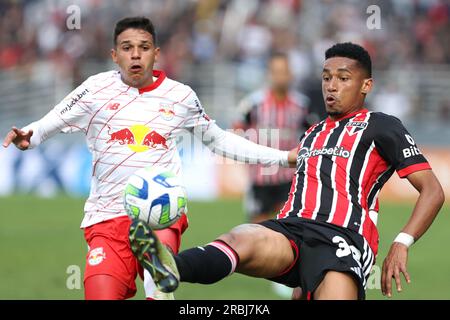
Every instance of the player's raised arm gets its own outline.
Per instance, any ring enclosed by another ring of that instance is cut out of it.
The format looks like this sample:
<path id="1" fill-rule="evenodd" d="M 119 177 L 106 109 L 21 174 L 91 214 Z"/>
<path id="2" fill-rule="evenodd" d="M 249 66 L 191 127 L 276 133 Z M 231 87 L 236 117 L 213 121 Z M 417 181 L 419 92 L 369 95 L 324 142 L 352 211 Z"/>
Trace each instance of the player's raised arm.
<path id="1" fill-rule="evenodd" d="M 384 261 L 382 272 L 381 287 L 383 295 L 392 296 L 392 278 L 396 279 L 395 280 L 398 292 L 402 291 L 400 273 L 402 273 L 409 284 L 411 280 L 407 270 L 408 248 L 424 234 L 433 222 L 444 202 L 444 193 L 442 187 L 431 169 L 412 173 L 406 177 L 420 194 L 414 208 L 412 215 L 400 234 L 396 238 L 391 246 L 390 250 Z"/>
<path id="2" fill-rule="evenodd" d="M 86 131 L 91 115 L 89 108 L 89 104 L 82 100 L 89 96 L 89 89 L 88 85 L 90 80 L 88 79 L 68 95 L 43 117 L 39 120 L 31 123 L 22 129 L 12 127 L 11 131 L 7 134 L 2 144 L 6 148 L 12 143 L 21 150 L 27 150 L 35 147 L 54 135 L 60 132 L 69 133 L 79 131 Z"/>
<path id="3" fill-rule="evenodd" d="M 13 126 L 6 136 L 3 142 L 3 147 L 7 148 L 12 142 L 17 148 L 21 150 L 25 150 L 29 148 L 30 144 L 31 136 L 33 135 L 33 131 L 32 129 L 24 131 Z"/>
<path id="4" fill-rule="evenodd" d="M 14 127 L 12 129 L 7 135 L 3 143 L 3 147 L 8 147 L 12 142 L 21 150 L 26 150 L 31 149 L 39 145 L 46 140 L 59 132 L 67 132 L 71 128 L 63 118 L 57 115 L 57 111 L 56 108 L 49 111 L 44 117 L 37 121 L 33 122 L 21 129 Z"/>
<path id="5" fill-rule="evenodd" d="M 187 108 L 187 117 L 185 123 L 185 127 L 191 129 L 193 134 L 199 139 L 213 152 L 222 156 L 242 162 L 255 164 L 259 163 L 266 166 L 277 165 L 285 167 L 289 167 L 289 151 L 284 151 L 257 144 L 238 135 L 224 130 L 215 124 L 215 121 L 210 119 L 206 114 L 196 94 L 192 90 L 189 98 L 184 104 Z"/>
<path id="6" fill-rule="evenodd" d="M 259 163 L 266 166 L 275 165 L 279 165 L 284 167 L 288 167 L 289 151 L 283 151 L 265 146 L 257 144 L 238 135 L 224 130 L 219 127 L 213 122 L 206 130 L 202 132 L 203 136 L 199 137 L 208 148 L 215 153 L 245 163 Z"/>

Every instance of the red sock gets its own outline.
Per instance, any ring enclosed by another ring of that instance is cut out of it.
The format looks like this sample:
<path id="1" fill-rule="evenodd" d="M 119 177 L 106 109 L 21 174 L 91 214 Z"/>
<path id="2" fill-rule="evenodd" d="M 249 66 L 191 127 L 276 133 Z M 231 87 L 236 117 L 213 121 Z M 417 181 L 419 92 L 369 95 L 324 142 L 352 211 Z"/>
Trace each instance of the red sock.
<path id="1" fill-rule="evenodd" d="M 181 240 L 180 237 L 179 233 L 174 230 L 170 228 L 166 228 L 168 229 L 156 230 L 155 232 L 160 241 L 171 249 L 173 253 L 177 254 L 179 249 Z"/>

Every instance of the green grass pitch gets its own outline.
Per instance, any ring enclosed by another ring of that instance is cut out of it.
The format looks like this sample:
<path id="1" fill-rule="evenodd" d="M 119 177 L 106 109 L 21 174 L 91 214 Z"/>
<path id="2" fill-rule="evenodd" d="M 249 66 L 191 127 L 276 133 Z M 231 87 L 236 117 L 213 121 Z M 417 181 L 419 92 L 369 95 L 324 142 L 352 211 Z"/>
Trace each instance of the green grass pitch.
<path id="1" fill-rule="evenodd" d="M 50 199 L 41 199 L 29 196 L 0 198 L 0 299 L 83 299 L 82 281 L 80 290 L 76 288 L 77 280 L 76 268 L 80 267 L 82 277 L 87 247 L 79 227 L 82 217 L 84 200 L 61 197 Z M 443 209 L 428 233 L 416 244 L 411 248 L 408 265 L 412 281 L 411 285 L 404 285 L 404 293 L 394 295 L 394 299 L 450 299 L 450 254 L 448 248 L 450 241 L 450 225 L 449 206 Z M 205 244 L 237 224 L 244 222 L 244 217 L 240 200 L 222 200 L 213 202 L 189 202 L 190 226 L 183 238 L 183 248 Z M 182 284 L 176 295 L 176 299 L 280 299 L 273 293 L 270 282 L 236 274 L 215 285 Z M 412 204 L 382 204 L 379 220 L 380 238 L 380 251 L 376 265 L 380 266 L 392 240 L 404 224 L 412 209 Z M 385 299 L 381 294 L 376 281 L 371 282 L 372 289 L 367 290 L 367 299 Z M 144 295 L 141 282 L 138 278 L 138 292 L 135 299 L 143 299 Z M 376 280 L 376 274 L 372 279 Z"/>

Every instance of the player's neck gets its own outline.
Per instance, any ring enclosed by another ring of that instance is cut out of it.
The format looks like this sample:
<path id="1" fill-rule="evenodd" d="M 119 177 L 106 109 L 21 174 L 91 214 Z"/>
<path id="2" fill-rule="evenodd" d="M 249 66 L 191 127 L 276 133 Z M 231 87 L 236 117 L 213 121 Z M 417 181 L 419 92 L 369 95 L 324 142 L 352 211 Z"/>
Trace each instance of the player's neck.
<path id="1" fill-rule="evenodd" d="M 288 95 L 288 91 L 286 90 L 276 90 L 272 89 L 271 92 L 273 97 L 276 102 L 281 102 L 285 100 L 286 99 Z"/>
<path id="2" fill-rule="evenodd" d="M 122 77 L 121 78 L 122 82 L 131 87 L 133 87 L 137 89 L 140 89 L 148 87 L 152 85 L 158 78 L 154 76 L 152 76 L 149 80 L 142 84 L 132 83 L 134 82 L 128 81 Z"/>
<path id="3" fill-rule="evenodd" d="M 350 110 L 344 114 L 328 114 L 328 118 L 332 121 L 339 121 L 352 116 L 355 115 L 363 110 L 365 110 L 365 108 L 364 106 L 360 106 L 360 107 Z"/>

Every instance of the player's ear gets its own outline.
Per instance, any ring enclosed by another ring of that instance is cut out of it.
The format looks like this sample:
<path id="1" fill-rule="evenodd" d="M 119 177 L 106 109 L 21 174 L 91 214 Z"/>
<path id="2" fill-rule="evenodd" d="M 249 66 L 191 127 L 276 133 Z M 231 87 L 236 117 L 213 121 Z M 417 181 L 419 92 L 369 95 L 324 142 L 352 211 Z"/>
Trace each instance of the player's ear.
<path id="1" fill-rule="evenodd" d="M 372 78 L 368 78 L 363 80 L 363 84 L 361 89 L 361 93 L 366 95 L 371 91 L 373 84 L 373 80 Z"/>
<path id="2" fill-rule="evenodd" d="M 154 57 L 154 61 L 155 63 L 158 62 L 159 58 L 160 51 L 160 47 L 156 47 L 158 48 L 155 48 L 154 53 L 155 51 Z"/>
<path id="3" fill-rule="evenodd" d="M 113 61 L 113 62 L 117 64 L 117 54 L 115 49 L 113 47 L 111 50 L 111 57 Z"/>

